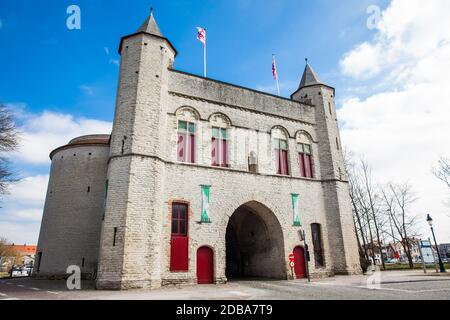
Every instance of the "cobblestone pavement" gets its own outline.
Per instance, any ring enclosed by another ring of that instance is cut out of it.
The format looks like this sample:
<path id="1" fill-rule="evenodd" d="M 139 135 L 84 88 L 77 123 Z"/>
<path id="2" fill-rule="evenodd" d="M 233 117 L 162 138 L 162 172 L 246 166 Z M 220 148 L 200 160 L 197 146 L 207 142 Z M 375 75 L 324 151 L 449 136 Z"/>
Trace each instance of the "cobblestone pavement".
<path id="1" fill-rule="evenodd" d="M 278 299 L 311 300 L 318 299 L 322 300 L 335 299 L 370 300 L 400 300 L 404 299 L 421 300 L 433 299 L 450 300 L 450 274 L 440 276 L 435 273 L 429 273 L 425 275 L 421 272 L 390 271 L 379 273 L 380 277 L 358 276 L 340 276 L 317 280 L 313 280 L 310 284 L 306 280 L 286 281 L 249 280 L 234 281 L 224 285 L 212 285 L 169 287 L 153 290 L 109 291 L 95 291 L 93 282 L 82 281 L 82 290 L 68 291 L 64 281 L 53 281 L 35 280 L 27 278 L 0 279 L 0 300 L 28 300 L 32 299 L 57 300 L 112 300 L 120 299 L 129 300 L 204 300 L 208 299 L 229 300 L 265 300 Z M 380 284 L 374 283 L 377 278 L 380 279 Z M 369 279 L 369 288 L 367 284 Z"/>

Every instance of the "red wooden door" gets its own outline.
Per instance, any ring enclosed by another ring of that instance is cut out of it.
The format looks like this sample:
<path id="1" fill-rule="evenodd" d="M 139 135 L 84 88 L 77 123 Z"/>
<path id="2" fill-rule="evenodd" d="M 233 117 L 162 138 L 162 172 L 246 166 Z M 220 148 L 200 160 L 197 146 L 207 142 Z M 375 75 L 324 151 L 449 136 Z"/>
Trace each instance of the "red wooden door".
<path id="1" fill-rule="evenodd" d="M 214 262 L 213 264 L 214 257 L 213 250 L 208 247 L 200 247 L 197 252 L 197 274 L 198 284 L 214 284 Z"/>
<path id="2" fill-rule="evenodd" d="M 294 260 L 295 264 L 294 269 L 297 280 L 298 279 L 306 278 L 306 270 L 305 261 L 304 248 L 300 246 L 299 246 L 294 249 Z"/>

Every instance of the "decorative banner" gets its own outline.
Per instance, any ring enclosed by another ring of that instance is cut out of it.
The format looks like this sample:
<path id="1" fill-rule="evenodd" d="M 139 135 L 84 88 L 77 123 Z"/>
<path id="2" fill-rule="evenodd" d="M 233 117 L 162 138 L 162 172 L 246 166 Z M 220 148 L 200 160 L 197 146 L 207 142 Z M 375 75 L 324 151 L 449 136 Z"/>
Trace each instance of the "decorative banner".
<path id="1" fill-rule="evenodd" d="M 299 227 L 301 226 L 301 223 L 299 209 L 299 195 L 297 194 L 292 194 L 293 215 L 294 226 Z"/>
<path id="2" fill-rule="evenodd" d="M 209 223 L 211 222 L 209 214 L 210 193 L 210 190 L 211 186 L 203 185 L 201 186 L 202 190 L 202 207 L 201 222 L 204 223 Z"/>

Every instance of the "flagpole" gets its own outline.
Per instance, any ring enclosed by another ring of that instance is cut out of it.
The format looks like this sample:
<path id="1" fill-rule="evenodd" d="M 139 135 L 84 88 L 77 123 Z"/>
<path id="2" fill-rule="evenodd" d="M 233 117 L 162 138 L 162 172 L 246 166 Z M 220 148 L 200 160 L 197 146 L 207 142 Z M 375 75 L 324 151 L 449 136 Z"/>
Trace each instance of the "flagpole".
<path id="1" fill-rule="evenodd" d="M 207 62 L 206 53 L 207 55 L 206 46 L 206 41 L 204 44 L 204 78 L 208 77 L 207 76 Z"/>
<path id="2" fill-rule="evenodd" d="M 280 89 L 278 77 L 277 78 L 276 82 L 277 84 L 277 88 L 278 96 L 281 96 L 280 91 Z"/>

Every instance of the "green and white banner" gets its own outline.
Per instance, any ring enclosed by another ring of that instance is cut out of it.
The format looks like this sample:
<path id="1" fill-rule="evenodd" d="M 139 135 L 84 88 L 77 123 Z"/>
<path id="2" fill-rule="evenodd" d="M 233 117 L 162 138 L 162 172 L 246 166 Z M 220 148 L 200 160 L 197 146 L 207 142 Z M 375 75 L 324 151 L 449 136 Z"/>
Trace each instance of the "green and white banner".
<path id="1" fill-rule="evenodd" d="M 211 222 L 209 213 L 210 193 L 211 186 L 203 185 L 201 186 L 202 190 L 202 207 L 201 222 L 203 223 L 207 223 Z"/>
<path id="2" fill-rule="evenodd" d="M 299 194 L 292 194 L 292 200 L 293 212 L 293 216 L 294 226 L 301 226 L 301 223 L 299 209 Z"/>

